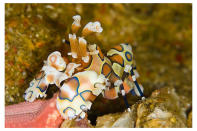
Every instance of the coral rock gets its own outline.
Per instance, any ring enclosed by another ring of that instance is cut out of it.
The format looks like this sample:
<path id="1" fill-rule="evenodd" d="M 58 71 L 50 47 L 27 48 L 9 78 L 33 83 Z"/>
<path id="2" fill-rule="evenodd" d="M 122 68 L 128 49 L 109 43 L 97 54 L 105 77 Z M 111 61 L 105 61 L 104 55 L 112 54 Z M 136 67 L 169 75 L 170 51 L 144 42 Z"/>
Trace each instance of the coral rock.
<path id="1" fill-rule="evenodd" d="M 132 112 L 125 112 L 121 114 L 121 113 L 110 114 L 103 116 L 97 118 L 97 122 L 96 127 L 99 128 L 107 128 L 105 127 L 116 128 L 114 127 L 119 128 L 133 128 L 135 123 L 135 122 L 132 117 Z"/>
<path id="2" fill-rule="evenodd" d="M 63 120 L 65 121 L 61 124 L 61 128 L 88 128 L 93 127 L 90 123 L 87 118 L 81 120 L 79 121 L 74 120 L 76 119 L 70 120 Z"/>
<path id="3" fill-rule="evenodd" d="M 169 88 L 165 87 L 167 88 L 162 88 L 154 91 L 150 97 L 145 100 L 137 102 L 137 103 L 131 106 L 131 112 L 118 113 L 101 116 L 97 118 L 97 122 L 96 127 L 123 127 L 127 128 L 130 127 L 143 128 L 141 127 L 150 128 L 160 128 L 167 127 L 165 128 L 182 127 L 191 127 L 192 116 L 190 113 L 188 119 L 188 123 L 186 120 L 186 110 L 188 110 L 188 106 L 187 109 L 182 103 L 180 98 L 175 91 L 174 88 Z"/>

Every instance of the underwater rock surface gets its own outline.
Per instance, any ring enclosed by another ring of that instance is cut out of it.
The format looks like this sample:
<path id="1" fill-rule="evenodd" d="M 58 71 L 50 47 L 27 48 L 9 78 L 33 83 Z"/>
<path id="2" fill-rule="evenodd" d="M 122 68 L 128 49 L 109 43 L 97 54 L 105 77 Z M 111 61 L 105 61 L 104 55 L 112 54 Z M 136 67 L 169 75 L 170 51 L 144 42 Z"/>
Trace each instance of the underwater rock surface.
<path id="1" fill-rule="evenodd" d="M 98 117 L 97 120 L 96 128 L 97 127 L 98 128 L 109 128 L 107 127 L 113 128 L 117 127 L 122 128 L 134 128 L 135 124 L 135 122 L 133 116 L 134 116 L 133 113 L 135 112 L 128 113 L 130 112 L 125 112 L 121 113 L 109 114 L 107 115 Z M 133 111 L 133 107 L 132 110 L 130 111 Z"/>
<path id="2" fill-rule="evenodd" d="M 93 127 L 87 119 L 84 119 L 79 121 L 71 120 L 64 120 L 64 122 L 62 123 L 60 128 L 93 128 Z"/>
<path id="3" fill-rule="evenodd" d="M 186 110 L 187 110 L 192 107 L 191 106 L 191 102 L 186 108 L 185 106 L 181 104 L 183 102 L 177 94 L 173 88 L 161 88 L 163 89 L 156 90 L 152 93 L 151 97 L 150 97 L 143 101 L 138 102 L 135 104 L 131 106 L 131 112 L 125 112 L 121 113 L 109 114 L 102 116 L 98 117 L 97 120 L 96 127 L 123 127 L 127 128 L 131 127 L 142 128 L 166 128 L 187 127 L 191 127 L 191 113 L 189 116 L 187 121 Z"/>

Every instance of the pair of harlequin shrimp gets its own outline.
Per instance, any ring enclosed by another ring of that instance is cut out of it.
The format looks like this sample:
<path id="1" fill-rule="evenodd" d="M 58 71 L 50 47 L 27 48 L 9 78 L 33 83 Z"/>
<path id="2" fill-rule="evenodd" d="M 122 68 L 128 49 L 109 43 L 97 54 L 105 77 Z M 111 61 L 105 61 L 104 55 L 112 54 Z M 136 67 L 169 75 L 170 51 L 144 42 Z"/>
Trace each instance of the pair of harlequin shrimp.
<path id="1" fill-rule="evenodd" d="M 81 26 L 80 22 L 82 18 L 78 15 L 73 16 L 74 21 L 72 25 L 72 33 L 74 34 L 69 34 L 69 40 L 71 51 L 67 54 L 72 57 L 72 62 L 68 64 L 68 60 L 66 57 L 62 57 L 60 52 L 56 51 L 50 54 L 45 62 L 41 70 L 35 78 L 35 79 L 31 81 L 29 88 L 25 92 L 24 96 L 25 100 L 31 102 L 40 96 L 45 98 L 47 89 L 49 84 L 54 84 L 60 89 L 59 94 L 57 97 L 57 108 L 64 119 L 71 119 L 78 118 L 82 119 L 86 116 L 86 111 L 90 109 L 93 102 L 98 95 L 102 94 L 104 98 L 111 99 L 117 99 L 119 92 L 123 97 L 129 112 L 130 110 L 129 105 L 127 101 L 126 94 L 130 92 L 133 95 L 141 96 L 144 100 L 143 87 L 137 82 L 136 78 L 138 77 L 137 72 L 134 66 L 132 49 L 129 44 L 121 44 L 116 46 L 112 48 L 108 51 L 106 56 L 102 53 L 100 48 L 95 44 L 88 44 L 84 37 L 94 33 L 101 33 L 103 29 L 98 21 L 96 22 L 90 22 L 86 24 L 82 31 L 82 37 L 77 37 L 76 34 Z"/>

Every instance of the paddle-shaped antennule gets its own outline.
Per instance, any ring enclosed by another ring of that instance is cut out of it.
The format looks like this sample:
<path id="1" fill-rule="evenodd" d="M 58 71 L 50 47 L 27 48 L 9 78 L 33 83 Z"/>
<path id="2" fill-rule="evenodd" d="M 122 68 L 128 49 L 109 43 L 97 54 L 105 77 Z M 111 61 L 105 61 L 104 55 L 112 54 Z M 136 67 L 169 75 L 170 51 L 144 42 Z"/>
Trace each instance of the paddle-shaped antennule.
<path id="1" fill-rule="evenodd" d="M 58 51 L 54 51 L 56 52 L 52 52 L 48 57 L 46 63 L 49 67 L 53 67 L 54 68 L 58 71 L 63 71 L 66 67 L 66 63 L 61 55 L 62 54 Z M 48 69 L 47 67 L 46 72 Z"/>
<path id="2" fill-rule="evenodd" d="M 79 58 L 77 57 L 78 47 L 78 41 L 75 34 L 71 35 L 73 34 L 69 34 L 69 38 L 71 50 L 71 51 L 72 52 L 67 54 L 70 55 L 74 58 Z"/>
<path id="3" fill-rule="evenodd" d="M 101 26 L 100 22 L 96 21 L 97 22 L 90 22 L 87 24 L 85 26 L 82 31 L 82 36 L 84 36 L 84 37 L 93 33 L 100 33 L 104 30 L 103 29 Z"/>
<path id="4" fill-rule="evenodd" d="M 72 22 L 72 28 L 71 26 L 72 30 L 72 31 L 75 35 L 77 33 L 81 26 L 80 24 L 81 16 L 80 15 L 76 15 L 72 17 L 74 20 L 73 24 Z"/>
<path id="5" fill-rule="evenodd" d="M 89 59 L 88 53 L 87 50 L 87 42 L 84 38 L 80 37 L 79 38 L 79 50 L 78 54 L 80 54 L 82 58 L 82 60 L 86 63 L 88 63 Z"/>

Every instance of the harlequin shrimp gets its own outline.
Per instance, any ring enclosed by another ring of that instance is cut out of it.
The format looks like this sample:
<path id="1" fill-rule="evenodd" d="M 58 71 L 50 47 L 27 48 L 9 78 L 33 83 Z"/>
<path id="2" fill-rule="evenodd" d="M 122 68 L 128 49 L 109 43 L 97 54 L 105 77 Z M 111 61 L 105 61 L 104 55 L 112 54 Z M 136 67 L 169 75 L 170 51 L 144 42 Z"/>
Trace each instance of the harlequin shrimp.
<path id="1" fill-rule="evenodd" d="M 71 53 L 67 53 L 72 56 L 72 60 L 76 63 L 81 64 L 83 68 L 82 70 L 92 70 L 99 74 L 104 75 L 106 79 L 105 78 L 106 87 L 104 91 L 102 93 L 105 98 L 110 99 L 115 99 L 118 97 L 118 93 L 122 94 L 126 105 L 129 111 L 129 107 L 125 94 L 130 92 L 134 95 L 136 95 L 141 96 L 143 100 L 145 98 L 143 94 L 143 89 L 142 85 L 138 84 L 137 80 L 136 79 L 138 74 L 135 68 L 133 60 L 133 55 L 131 46 L 128 44 L 121 44 L 114 47 L 107 52 L 107 56 L 106 56 L 102 53 L 100 48 L 95 44 L 91 45 L 91 44 L 88 45 L 86 40 L 85 39 L 86 36 L 95 32 L 102 32 L 102 28 L 99 22 L 90 22 L 83 28 L 82 33 L 82 37 L 77 38 L 75 34 L 76 34 L 80 27 L 80 23 L 81 17 L 77 15 L 73 17 L 74 21 L 72 25 L 72 27 L 73 35 L 69 33 L 69 38 L 71 49 Z"/>
<path id="2" fill-rule="evenodd" d="M 75 71 L 75 70 L 79 65 L 80 64 L 70 63 L 66 66 L 66 63 L 63 57 L 61 57 L 60 52 L 55 51 L 48 56 L 47 60 L 41 70 L 38 74 L 35 79 L 30 82 L 30 84 L 29 88 L 25 91 L 24 96 L 25 100 L 31 102 L 33 102 L 36 98 L 41 97 L 46 97 L 46 94 L 45 94 L 49 84 L 54 84 L 61 89 L 57 98 L 57 107 L 60 113 L 65 119 L 70 118 L 70 119 L 74 118 L 79 115 L 82 118 L 86 117 L 85 116 L 85 112 L 81 111 L 90 109 L 91 105 L 91 104 L 94 100 L 101 92 L 105 87 L 104 84 L 104 76 L 102 75 L 98 75 L 96 72 L 92 71 L 84 71 L 76 73 L 72 75 Z M 99 86 L 99 88 L 95 87 Z"/>
<path id="3" fill-rule="evenodd" d="M 72 58 L 72 62 L 70 64 L 67 58 L 61 56 L 60 52 L 56 51 L 50 54 L 45 62 L 41 70 L 34 80 L 31 81 L 29 88 L 25 92 L 24 96 L 25 100 L 31 102 L 40 96 L 45 98 L 47 89 L 49 84 L 54 84 L 60 88 L 59 94 L 57 98 L 57 107 L 60 113 L 64 119 L 71 119 L 78 118 L 82 119 L 85 117 L 86 111 L 90 109 L 93 102 L 98 95 L 102 94 L 104 98 L 111 99 L 116 99 L 121 92 L 128 110 L 130 109 L 126 98 L 126 94 L 130 92 L 134 95 L 137 95 L 145 98 L 143 94 L 143 87 L 137 82 L 136 78 L 138 77 L 134 66 L 133 59 L 133 55 L 131 47 L 129 44 L 121 44 L 116 46 L 108 51 L 106 57 L 102 52 L 98 45 L 94 44 L 90 44 L 86 41 L 85 37 L 94 33 L 101 33 L 103 30 L 101 26 L 100 22 L 88 22 L 82 30 L 82 37 L 77 37 L 76 35 L 81 26 L 80 22 L 82 18 L 78 15 L 75 16 L 73 16 L 74 21 L 71 28 L 73 34 L 69 34 L 69 42 L 71 50 L 68 54 Z"/>

